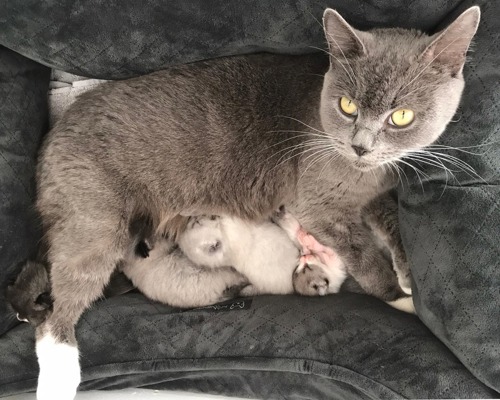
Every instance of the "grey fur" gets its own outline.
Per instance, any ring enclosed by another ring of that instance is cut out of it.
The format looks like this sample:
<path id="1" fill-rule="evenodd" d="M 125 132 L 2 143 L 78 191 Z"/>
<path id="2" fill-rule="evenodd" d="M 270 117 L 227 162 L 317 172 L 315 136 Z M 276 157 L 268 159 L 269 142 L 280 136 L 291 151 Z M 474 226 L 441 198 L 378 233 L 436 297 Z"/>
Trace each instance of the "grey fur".
<path id="1" fill-rule="evenodd" d="M 52 306 L 51 291 L 48 270 L 44 264 L 28 261 L 23 267 L 12 284 L 7 287 L 6 294 L 6 298 L 19 319 L 27 322 L 36 327 L 42 323 L 52 311 Z"/>
<path id="2" fill-rule="evenodd" d="M 449 35 L 464 38 L 434 60 L 430 57 L 438 53 L 448 39 L 429 37 L 417 32 L 396 29 L 361 32 L 353 30 L 332 10 L 325 11 L 325 24 L 332 54 L 330 70 L 326 59 L 316 55 L 301 56 L 257 55 L 221 59 L 176 67 L 131 80 L 106 84 L 80 97 L 50 132 L 41 151 L 38 172 L 38 209 L 41 214 L 49 247 L 54 311 L 38 331 L 39 336 L 49 332 L 61 341 L 75 343 L 74 326 L 82 313 L 101 293 L 115 267 L 135 240 L 127 229 L 136 215 L 149 215 L 155 230 L 171 229 L 171 220 L 193 211 L 208 214 L 226 214 L 256 220 L 269 216 L 280 204 L 286 204 L 303 225 L 321 241 L 337 250 L 342 256 L 350 273 L 367 292 L 387 301 L 403 296 L 391 267 L 374 243 L 369 230 L 362 224 L 361 209 L 374 198 L 394 186 L 396 179 L 385 166 L 403 156 L 407 150 L 429 145 L 440 135 L 456 110 L 463 86 L 461 70 L 468 44 L 475 31 L 480 11 L 474 7 L 461 16 L 452 26 Z M 395 130 L 385 125 L 388 110 L 403 106 L 413 107 L 417 118 L 408 128 Z M 352 121 L 338 112 L 338 98 L 345 95 L 356 101 L 360 110 L 358 118 Z M 321 136 L 324 155 L 339 155 L 334 159 L 309 159 L 316 134 Z M 339 57 L 333 38 L 354 33 L 342 50 L 349 60 Z M 361 159 L 351 149 L 352 144 L 364 146 L 369 152 Z"/>

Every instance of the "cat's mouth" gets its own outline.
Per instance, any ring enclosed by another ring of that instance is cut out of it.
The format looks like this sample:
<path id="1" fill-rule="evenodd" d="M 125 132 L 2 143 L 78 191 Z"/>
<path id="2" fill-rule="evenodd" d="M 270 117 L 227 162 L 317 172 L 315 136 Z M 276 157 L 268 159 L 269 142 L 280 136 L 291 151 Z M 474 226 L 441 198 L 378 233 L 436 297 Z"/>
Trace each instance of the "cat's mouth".
<path id="1" fill-rule="evenodd" d="M 363 160 L 355 160 L 353 164 L 356 168 L 362 171 L 368 171 L 372 169 L 374 169 L 378 166 L 362 161 Z"/>

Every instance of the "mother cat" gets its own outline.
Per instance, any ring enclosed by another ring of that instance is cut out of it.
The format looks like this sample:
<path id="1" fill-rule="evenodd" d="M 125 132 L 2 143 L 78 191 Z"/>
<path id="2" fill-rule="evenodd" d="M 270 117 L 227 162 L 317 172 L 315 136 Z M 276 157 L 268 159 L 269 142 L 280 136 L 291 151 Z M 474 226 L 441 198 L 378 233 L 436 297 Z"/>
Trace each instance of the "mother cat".
<path id="1" fill-rule="evenodd" d="M 48 320 L 37 329 L 37 351 L 40 367 L 37 395 L 39 399 L 72 399 L 80 380 L 80 375 L 74 327 L 83 311 L 97 298 L 132 240 L 128 225 L 138 215 L 148 215 L 159 231 L 179 229 L 179 215 L 195 212 L 214 214 L 224 213 L 248 219 L 263 218 L 285 203 L 302 224 L 326 245 L 332 246 L 342 255 L 349 272 L 367 292 L 389 302 L 404 296 L 387 262 L 376 247 L 361 221 L 361 209 L 396 183 L 387 166 L 411 150 L 427 146 L 438 138 L 457 109 L 464 83 L 462 73 L 465 56 L 479 20 L 479 9 L 473 6 L 444 31 L 431 37 L 415 31 L 392 29 L 361 32 L 354 29 L 334 10 L 325 10 L 324 26 L 329 47 L 330 65 L 325 57 L 263 55 L 228 58 L 181 66 L 131 80 L 111 83 L 81 97 L 49 134 L 41 152 L 38 173 L 38 208 L 43 222 L 49 249 L 54 309 Z M 393 247 L 397 268 L 403 277 L 408 271 L 397 257 L 399 243 L 397 226 L 386 226 L 383 211 L 368 207 L 370 219 Z"/>

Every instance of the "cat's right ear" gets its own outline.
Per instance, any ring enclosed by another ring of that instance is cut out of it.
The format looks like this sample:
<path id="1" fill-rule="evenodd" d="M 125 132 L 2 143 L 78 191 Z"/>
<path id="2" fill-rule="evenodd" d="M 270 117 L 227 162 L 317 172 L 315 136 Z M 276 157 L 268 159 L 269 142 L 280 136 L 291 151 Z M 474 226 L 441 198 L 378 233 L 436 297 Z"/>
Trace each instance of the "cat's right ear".
<path id="1" fill-rule="evenodd" d="M 339 13 L 333 9 L 327 8 L 323 15 L 323 25 L 329 48 L 329 51 L 332 58 L 331 62 L 344 62 L 346 58 L 361 55 L 366 51 L 363 43 L 357 33 Z"/>

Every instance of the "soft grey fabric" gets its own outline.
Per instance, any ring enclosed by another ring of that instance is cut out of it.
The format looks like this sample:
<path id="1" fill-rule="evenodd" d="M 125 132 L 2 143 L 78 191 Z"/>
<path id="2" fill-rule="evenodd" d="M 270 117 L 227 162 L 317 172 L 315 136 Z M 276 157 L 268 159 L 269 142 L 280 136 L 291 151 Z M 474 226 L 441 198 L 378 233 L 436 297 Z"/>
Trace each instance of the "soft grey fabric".
<path id="1" fill-rule="evenodd" d="M 423 186 L 411 171 L 406 171 L 412 182 L 409 188 L 400 186 L 400 213 L 404 243 L 412 264 L 416 309 L 425 323 L 461 360 L 483 382 L 500 391 L 500 335 L 498 329 L 500 321 L 500 18 L 500 2 L 478 1 L 466 1 L 453 15 L 470 5 L 480 3 L 482 10 L 482 19 L 471 56 L 471 62 L 465 67 L 466 88 L 459 112 L 439 143 L 449 146 L 462 147 L 464 151 L 441 150 L 437 152 L 457 157 L 470 165 L 477 174 L 461 171 L 455 172 L 458 182 L 447 181 L 446 173 L 441 169 L 426 166 L 424 170 L 429 176 Z M 458 169 L 445 161 L 453 171 Z"/>
<path id="2" fill-rule="evenodd" d="M 82 389 L 114 389 L 132 386 L 190 390 L 267 399 L 331 399 L 472 398 L 491 398 L 499 395 L 476 380 L 415 316 L 402 313 L 371 297 L 353 294 L 312 298 L 293 296 L 264 296 L 249 300 L 229 302 L 226 307 L 222 306 L 182 312 L 147 300 L 140 294 L 131 294 L 101 302 L 84 315 L 78 326 L 77 335 L 80 346 L 83 371 Z M 35 356 L 32 329 L 24 323 L 0 338 L 0 355 L 9 354 L 0 360 L 0 396 L 35 389 L 38 369 Z"/>
<path id="3" fill-rule="evenodd" d="M 5 302 L 5 288 L 10 279 L 15 278 L 20 263 L 35 250 L 39 237 L 38 221 L 33 210 L 34 186 L 33 178 L 36 153 L 41 138 L 46 129 L 47 113 L 46 95 L 48 86 L 49 69 L 10 50 L 0 46 L 0 336 L 17 322 Z"/>
<path id="4" fill-rule="evenodd" d="M 394 310 L 372 298 L 348 294 L 320 299 L 289 297 L 265 297 L 256 299 L 249 310 L 214 313 L 195 311 L 180 313 L 132 295 L 103 302 L 87 313 L 77 328 L 82 351 L 83 389 L 135 386 L 184 389 L 267 398 L 382 398 L 421 397 L 445 398 L 496 397 L 500 395 L 477 380 L 417 319 Z M 0 43 L 44 64 L 77 74 L 107 79 L 121 78 L 156 70 L 167 65 L 220 56 L 265 50 L 288 53 L 305 53 L 325 45 L 319 21 L 324 7 L 333 6 L 357 27 L 399 26 L 433 30 L 443 18 L 473 4 L 470 0 L 416 0 L 404 3 L 399 0 L 293 0 L 239 1 L 122 1 L 118 4 L 94 0 L 1 1 Z M 480 379 L 498 390 L 499 336 L 495 330 L 499 320 L 498 242 L 498 150 L 480 147 L 476 152 L 487 154 L 466 158 L 489 184 L 459 174 L 463 186 L 455 185 L 443 192 L 443 173 L 424 167 L 431 176 L 424 194 L 413 175 L 408 174 L 411 184 L 400 190 L 402 229 L 415 277 L 414 293 L 420 315 L 433 332 L 441 338 Z M 17 261 L 27 256 L 36 239 L 34 217 L 29 212 L 32 193 L 28 188 L 33 176 L 33 153 L 45 125 L 48 70 L 5 49 L 0 55 L 1 92 L 0 117 L 0 171 L 2 195 L 9 200 L 2 203 L 0 231 L 0 276 L 3 283 Z M 481 141 L 498 140 L 498 58 L 499 50 L 498 1 L 479 0 L 484 14 L 473 63 L 466 70 L 468 86 L 459 122 L 451 126 L 442 143 L 457 145 L 474 145 Z M 0 338 L 0 395 L 34 389 L 38 370 L 33 350 L 33 332 L 23 324 Z M 0 333 L 6 330 L 5 303 L 0 303 Z"/>
<path id="5" fill-rule="evenodd" d="M 158 70 L 168 65 L 222 56 L 261 51 L 268 51 L 292 54 L 315 51 L 311 46 L 326 48 L 321 23 L 322 14 L 327 5 L 335 8 L 360 28 L 383 26 L 415 27 L 426 30 L 433 29 L 443 17 L 459 4 L 461 0 L 416 0 L 402 4 L 401 0 L 356 1 L 352 0 L 244 0 L 234 1 L 214 0 L 164 1 L 160 0 L 120 1 L 119 5 L 99 0 L 49 0 L 41 2 L 37 0 L 4 0 L 0 20 L 0 43 L 46 65 L 84 76 L 108 79 L 116 79 Z"/>

